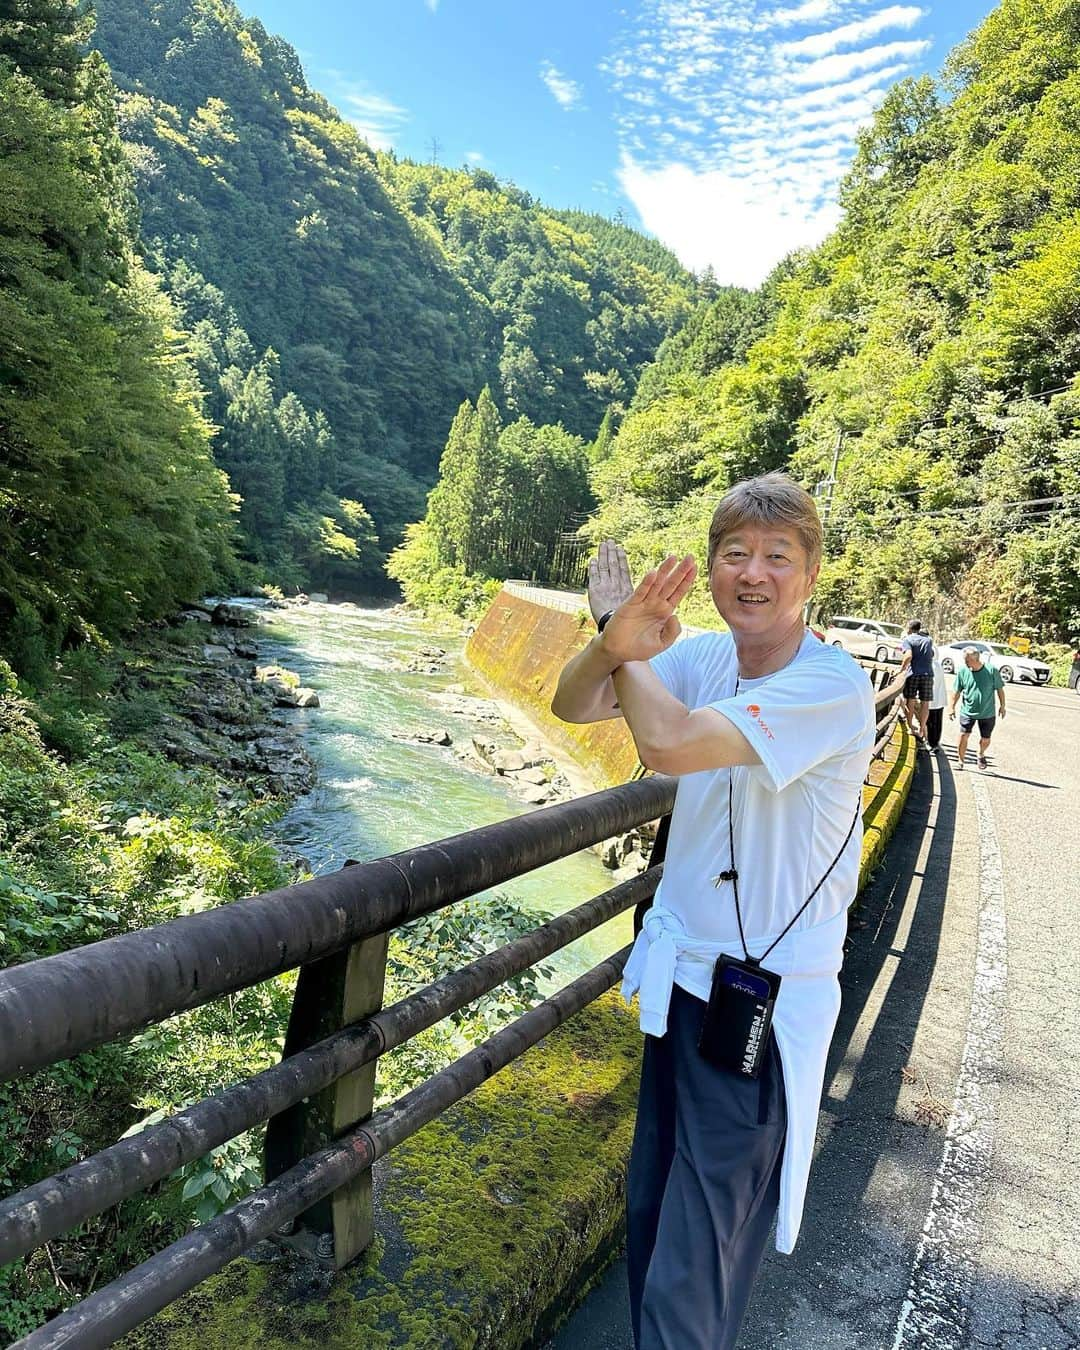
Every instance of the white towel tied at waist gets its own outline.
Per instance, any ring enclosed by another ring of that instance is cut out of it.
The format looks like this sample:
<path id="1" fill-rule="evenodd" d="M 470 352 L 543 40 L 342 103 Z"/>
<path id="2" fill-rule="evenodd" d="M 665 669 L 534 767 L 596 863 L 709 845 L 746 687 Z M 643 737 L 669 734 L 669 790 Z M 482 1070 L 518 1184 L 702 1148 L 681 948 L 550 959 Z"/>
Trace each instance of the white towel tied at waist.
<path id="1" fill-rule="evenodd" d="M 715 942 L 690 938 L 680 918 L 662 904 L 654 903 L 644 916 L 643 926 L 636 939 L 624 970 L 621 993 L 628 1003 L 635 992 L 639 995 L 640 1028 L 644 1033 L 658 1037 L 666 1035 L 668 1011 L 677 962 L 680 957 L 691 957 L 703 961 L 710 970 L 720 952 L 720 946 Z"/>
<path id="2" fill-rule="evenodd" d="M 781 1188 L 776 1244 L 780 1252 L 791 1253 L 798 1235 L 813 1150 L 816 1124 L 827 1055 L 839 1008 L 840 992 L 836 977 L 842 962 L 847 916 L 845 910 L 810 928 L 789 932 L 768 957 L 768 968 L 783 977 L 772 1026 L 780 1050 L 787 1106 L 787 1132 L 781 1174 Z M 659 902 L 648 911 L 625 968 L 622 991 L 627 1001 L 638 992 L 641 1031 L 657 1037 L 665 1035 L 672 985 L 678 972 L 680 987 L 707 1001 L 712 969 L 724 946 L 718 942 L 689 938 L 679 917 Z M 747 939 L 751 951 L 766 951 L 773 939 L 754 936 Z"/>
<path id="3" fill-rule="evenodd" d="M 648 910 L 624 970 L 621 993 L 628 1003 L 635 992 L 639 995 L 640 1027 L 644 1033 L 659 1037 L 666 1033 L 671 990 L 679 967 L 679 983 L 700 998 L 708 1000 L 713 968 L 726 945 L 718 941 L 690 938 L 680 917 L 658 901 Z M 767 960 L 768 968 L 781 976 L 810 978 L 835 976 L 842 962 L 842 940 L 847 927 L 845 910 L 830 919 L 810 928 L 788 932 Z M 768 949 L 772 938 L 747 938 L 752 951 Z"/>

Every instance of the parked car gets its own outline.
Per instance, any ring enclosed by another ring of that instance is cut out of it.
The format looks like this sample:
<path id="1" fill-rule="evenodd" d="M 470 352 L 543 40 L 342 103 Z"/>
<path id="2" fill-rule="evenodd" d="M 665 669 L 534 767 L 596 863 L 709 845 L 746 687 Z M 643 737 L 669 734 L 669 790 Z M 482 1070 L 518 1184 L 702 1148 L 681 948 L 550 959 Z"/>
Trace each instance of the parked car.
<path id="1" fill-rule="evenodd" d="M 873 658 L 880 662 L 899 661 L 902 656 L 901 642 L 903 631 L 899 625 L 868 618 L 838 615 L 834 617 L 825 634 L 825 641 L 832 645 L 841 647 L 853 655 Z"/>
<path id="2" fill-rule="evenodd" d="M 1036 684 L 1048 684 L 1051 676 L 1051 667 L 1045 663 L 1018 654 L 1006 644 L 973 639 L 957 641 L 937 648 L 945 673 L 952 673 L 963 661 L 963 652 L 971 646 L 980 651 L 983 661 L 997 667 L 1004 683 L 1008 683 L 1014 680 Z"/>

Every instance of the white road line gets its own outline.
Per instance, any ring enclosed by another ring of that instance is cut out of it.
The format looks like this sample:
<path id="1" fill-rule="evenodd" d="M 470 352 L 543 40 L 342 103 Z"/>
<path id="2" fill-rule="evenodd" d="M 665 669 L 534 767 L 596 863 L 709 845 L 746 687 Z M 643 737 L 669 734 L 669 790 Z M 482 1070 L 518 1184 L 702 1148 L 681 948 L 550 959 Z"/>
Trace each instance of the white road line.
<path id="1" fill-rule="evenodd" d="M 1003 1037 L 1006 999 L 1007 943 L 1002 865 L 987 785 L 973 774 L 971 784 L 978 816 L 980 903 L 975 974 L 966 1041 L 941 1160 L 906 1297 L 899 1318 L 892 1350 L 960 1350 L 968 1345 L 967 1312 L 977 1256 L 983 1197 L 986 1191 L 999 1094 L 998 1064 Z"/>

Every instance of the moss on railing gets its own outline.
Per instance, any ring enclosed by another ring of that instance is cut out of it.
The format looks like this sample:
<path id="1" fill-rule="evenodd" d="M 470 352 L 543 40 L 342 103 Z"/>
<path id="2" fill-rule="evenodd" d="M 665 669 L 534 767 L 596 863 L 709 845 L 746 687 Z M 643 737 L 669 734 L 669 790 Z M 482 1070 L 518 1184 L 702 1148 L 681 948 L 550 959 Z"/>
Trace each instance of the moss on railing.
<path id="1" fill-rule="evenodd" d="M 617 1246 L 622 1223 L 624 1174 L 632 1130 L 641 1042 L 635 1021 L 614 992 L 599 1000 L 401 1146 L 375 1168 L 377 1243 L 355 1266 L 337 1274 L 323 1271 L 268 1243 L 213 1277 L 125 1339 L 125 1346 L 175 1350 L 293 1350 L 304 1345 L 359 1350 L 521 1350 L 565 1308 L 568 1289 L 577 1289 Z"/>

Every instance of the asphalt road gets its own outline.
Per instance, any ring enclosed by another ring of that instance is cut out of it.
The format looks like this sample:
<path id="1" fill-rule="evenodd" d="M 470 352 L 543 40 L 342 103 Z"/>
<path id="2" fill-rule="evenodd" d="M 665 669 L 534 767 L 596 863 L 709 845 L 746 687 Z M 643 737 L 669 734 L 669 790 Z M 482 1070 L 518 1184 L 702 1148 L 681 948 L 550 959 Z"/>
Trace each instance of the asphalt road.
<path id="1" fill-rule="evenodd" d="M 946 720 L 942 753 L 922 755 L 903 822 L 883 866 L 864 896 L 843 974 L 844 1003 L 827 1073 L 815 1164 L 802 1234 L 793 1257 L 766 1256 L 739 1350 L 1076 1350 L 1080 1345 L 1080 695 L 1070 691 L 1012 685 L 1006 691 L 1009 713 L 994 734 L 989 771 L 956 773 L 955 726 Z M 618 1262 L 544 1350 L 631 1350 L 623 1263 Z"/>

